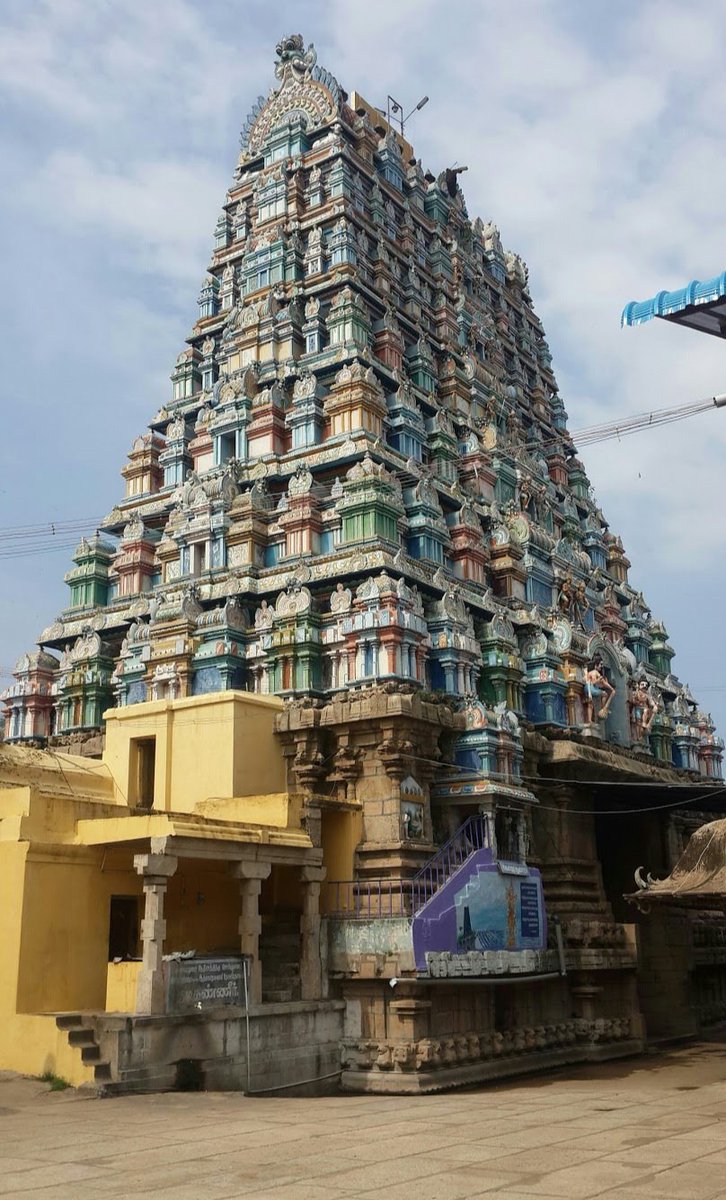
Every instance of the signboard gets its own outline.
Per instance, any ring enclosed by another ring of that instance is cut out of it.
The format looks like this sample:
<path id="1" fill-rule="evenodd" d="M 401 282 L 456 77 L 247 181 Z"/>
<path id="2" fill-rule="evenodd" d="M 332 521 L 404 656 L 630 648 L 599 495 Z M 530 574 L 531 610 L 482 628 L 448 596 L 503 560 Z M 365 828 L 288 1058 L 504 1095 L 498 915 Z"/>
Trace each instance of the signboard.
<path id="1" fill-rule="evenodd" d="M 167 978 L 167 1011 L 171 1013 L 202 1011 L 229 1006 L 244 1007 L 244 957 L 226 957 L 197 957 L 181 959 L 171 959 L 165 963 Z"/>
<path id="2" fill-rule="evenodd" d="M 504 860 L 499 860 L 497 865 L 500 873 L 506 875 L 513 875 L 527 877 L 529 873 L 529 869 L 525 863 L 511 862 Z"/>
<path id="3" fill-rule="evenodd" d="M 523 881 L 520 885 L 520 924 L 522 940 L 534 943 L 539 941 L 540 935 L 540 912 L 539 889 L 537 883 L 530 881 Z"/>

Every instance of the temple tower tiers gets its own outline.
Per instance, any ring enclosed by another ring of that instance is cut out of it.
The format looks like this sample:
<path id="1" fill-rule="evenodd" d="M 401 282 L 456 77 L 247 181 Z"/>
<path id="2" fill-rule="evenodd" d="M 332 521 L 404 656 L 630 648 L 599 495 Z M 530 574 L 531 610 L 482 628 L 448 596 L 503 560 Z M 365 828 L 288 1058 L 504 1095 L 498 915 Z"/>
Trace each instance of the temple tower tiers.
<path id="1" fill-rule="evenodd" d="M 43 652 L 20 659 L 15 684 L 4 692 L 7 739 L 67 738 L 99 729 L 105 707 L 234 687 L 348 704 L 367 687 L 384 684 L 455 701 L 478 696 L 492 713 L 506 710 L 534 726 L 577 729 L 705 775 L 720 774 L 721 745 L 710 721 L 672 672 L 667 633 L 628 581 L 629 561 L 598 506 L 569 433 L 542 326 L 532 307 L 527 268 L 519 255 L 504 251 L 496 225 L 469 218 L 456 171 L 425 172 L 410 146 L 362 97 L 347 94 L 296 36 L 278 45 L 277 88 L 256 104 L 243 129 L 240 157 L 215 229 L 212 259 L 200 290 L 198 318 L 172 372 L 172 388 L 122 468 L 126 493 L 95 537 L 82 540 L 67 576 L 71 603 L 39 637 Z M 599 675 L 617 689 L 609 705 Z"/>

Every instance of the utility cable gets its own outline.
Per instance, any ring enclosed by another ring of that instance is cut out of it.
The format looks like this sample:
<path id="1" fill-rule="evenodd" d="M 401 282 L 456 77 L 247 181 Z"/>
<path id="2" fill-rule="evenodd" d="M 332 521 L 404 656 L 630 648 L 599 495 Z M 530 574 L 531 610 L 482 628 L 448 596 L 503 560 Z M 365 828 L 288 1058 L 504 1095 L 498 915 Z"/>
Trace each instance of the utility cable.
<path id="1" fill-rule="evenodd" d="M 98 518 L 89 517 L 83 518 L 49 519 L 42 523 L 33 525 L 0 526 L 0 542 L 49 535 L 53 536 L 66 534 L 91 527 L 97 528 L 100 523 Z"/>
<path id="2" fill-rule="evenodd" d="M 526 449 L 531 452 L 564 441 L 572 440 L 580 448 L 623 437 L 683 420 L 712 409 L 726 407 L 726 394 L 721 394 L 685 405 L 637 414 L 615 422 L 607 422 L 582 428 L 578 430 L 563 430 L 561 434 L 540 440 L 527 442 Z"/>
<path id="3" fill-rule="evenodd" d="M 437 767 L 456 771 L 476 777 L 499 782 L 507 781 L 511 782 L 511 776 L 495 771 L 485 773 L 463 765 L 425 757 L 421 756 L 409 755 L 413 760 L 433 765 Z M 678 788 L 698 787 L 704 785 L 696 783 L 662 783 L 655 781 L 618 781 L 617 787 L 635 787 L 639 788 L 652 787 L 660 790 Z M 556 783 L 569 784 L 575 782 L 572 778 L 542 776 L 520 775 L 517 781 L 526 781 L 542 783 Z M 575 781 L 580 785 L 597 786 L 613 786 L 608 780 L 579 779 Z"/>

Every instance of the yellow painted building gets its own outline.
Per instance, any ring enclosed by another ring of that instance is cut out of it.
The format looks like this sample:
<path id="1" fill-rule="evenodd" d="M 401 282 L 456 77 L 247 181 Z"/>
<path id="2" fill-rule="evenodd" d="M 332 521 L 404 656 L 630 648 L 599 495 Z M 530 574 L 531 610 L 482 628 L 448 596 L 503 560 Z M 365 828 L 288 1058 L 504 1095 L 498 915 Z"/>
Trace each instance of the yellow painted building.
<path id="1" fill-rule="evenodd" d="M 284 913 L 300 931 L 298 998 L 311 1000 L 321 996 L 319 894 L 324 871 L 323 850 L 309 838 L 302 798 L 287 791 L 285 760 L 274 733 L 275 718 L 283 706 L 279 699 L 236 691 L 117 708 L 106 713 L 106 742 L 102 761 L 0 744 L 0 1067 L 35 1074 L 51 1071 L 76 1084 L 93 1080 L 93 1059 L 67 1036 L 86 1012 L 163 1013 L 165 958 L 172 953 L 249 956 L 251 1004 L 264 1000 L 259 939 L 266 921 Z M 356 812 L 330 815 L 327 838 L 333 869 L 350 875 L 357 828 Z"/>

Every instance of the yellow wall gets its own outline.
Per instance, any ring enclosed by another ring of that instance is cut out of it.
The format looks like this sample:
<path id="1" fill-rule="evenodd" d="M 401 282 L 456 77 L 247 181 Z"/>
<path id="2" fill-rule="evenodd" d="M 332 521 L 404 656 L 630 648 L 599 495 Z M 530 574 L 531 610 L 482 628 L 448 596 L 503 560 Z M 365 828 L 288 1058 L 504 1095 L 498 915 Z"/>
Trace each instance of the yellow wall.
<path id="1" fill-rule="evenodd" d="M 30 850 L 26 862 L 17 994 L 17 1012 L 33 1013 L 102 1009 L 105 1003 L 109 929 L 110 901 L 112 895 L 140 895 L 142 890 L 141 880 L 132 867 L 130 851 L 126 855 L 127 869 L 121 869 L 104 855 L 104 849 L 99 847 L 65 854 Z"/>
<path id="2" fill-rule="evenodd" d="M 12 1015 L 3 1015 L 0 1024 L 0 1068 L 36 1076 L 49 1072 L 62 1078 L 75 1087 L 94 1080 L 93 1067 L 83 1064 L 79 1048 L 70 1046 L 65 1032 L 57 1028 L 54 1018 L 50 1016 Z"/>
<path id="3" fill-rule="evenodd" d="M 323 853 L 323 864 L 326 870 L 326 882 L 350 880 L 354 877 L 354 858 L 356 849 L 362 838 L 362 815 L 361 811 L 341 810 L 337 811 L 326 807 L 322 813 L 322 824 L 321 833 Z M 323 887 L 321 898 L 321 911 L 326 911 L 328 898 L 332 889 Z"/>
<path id="4" fill-rule="evenodd" d="M 136 1011 L 136 995 L 138 975 L 141 964 L 140 961 L 124 961 L 120 962 L 109 962 L 107 968 L 107 979 L 105 1008 L 107 1012 L 128 1014 Z"/>
<path id="5" fill-rule="evenodd" d="M 43 981 L 42 966 L 33 967 L 28 945 L 39 934 L 38 921 L 33 917 L 34 929 L 26 929 L 23 923 L 26 866 L 31 877 L 34 867 L 27 842 L 0 841 L 0 1068 L 39 1076 L 49 1071 L 76 1085 L 93 1080 L 93 1069 L 84 1065 L 78 1048 L 70 1047 L 65 1032 L 58 1030 L 53 1017 L 16 1012 L 18 994 L 25 988 L 25 968 L 37 969 L 39 981 Z M 57 914 L 48 906 L 40 924 L 48 927 Z"/>
<path id="6" fill-rule="evenodd" d="M 249 796 L 237 796 L 228 800 L 201 800 L 195 807 L 195 813 L 208 818 L 285 829 L 299 829 L 301 824 L 302 808 L 302 798 L 299 794 L 283 792 Z"/>
<path id="7" fill-rule="evenodd" d="M 27 843 L 0 842 L 0 1030 L 3 1024 L 4 1014 L 15 1013 L 16 1003 L 21 936 L 22 904 L 25 875 L 25 861 L 28 848 Z"/>
<path id="8" fill-rule="evenodd" d="M 193 950 L 202 953 L 240 953 L 239 921 L 241 910 L 240 883 L 232 876 L 226 864 L 199 860 L 180 860 L 176 873 L 169 880 L 165 908 L 167 931 L 165 947 L 167 952 Z"/>
<path id="9" fill-rule="evenodd" d="M 199 802 L 284 792 L 286 788 L 285 762 L 274 733 L 274 718 L 284 707 L 278 698 L 228 691 L 172 701 L 160 701 L 113 709 L 105 713 L 106 743 L 103 760 L 113 776 L 117 799 L 121 803 L 134 802 L 131 739 L 156 737 L 154 809 L 192 813 Z"/>

